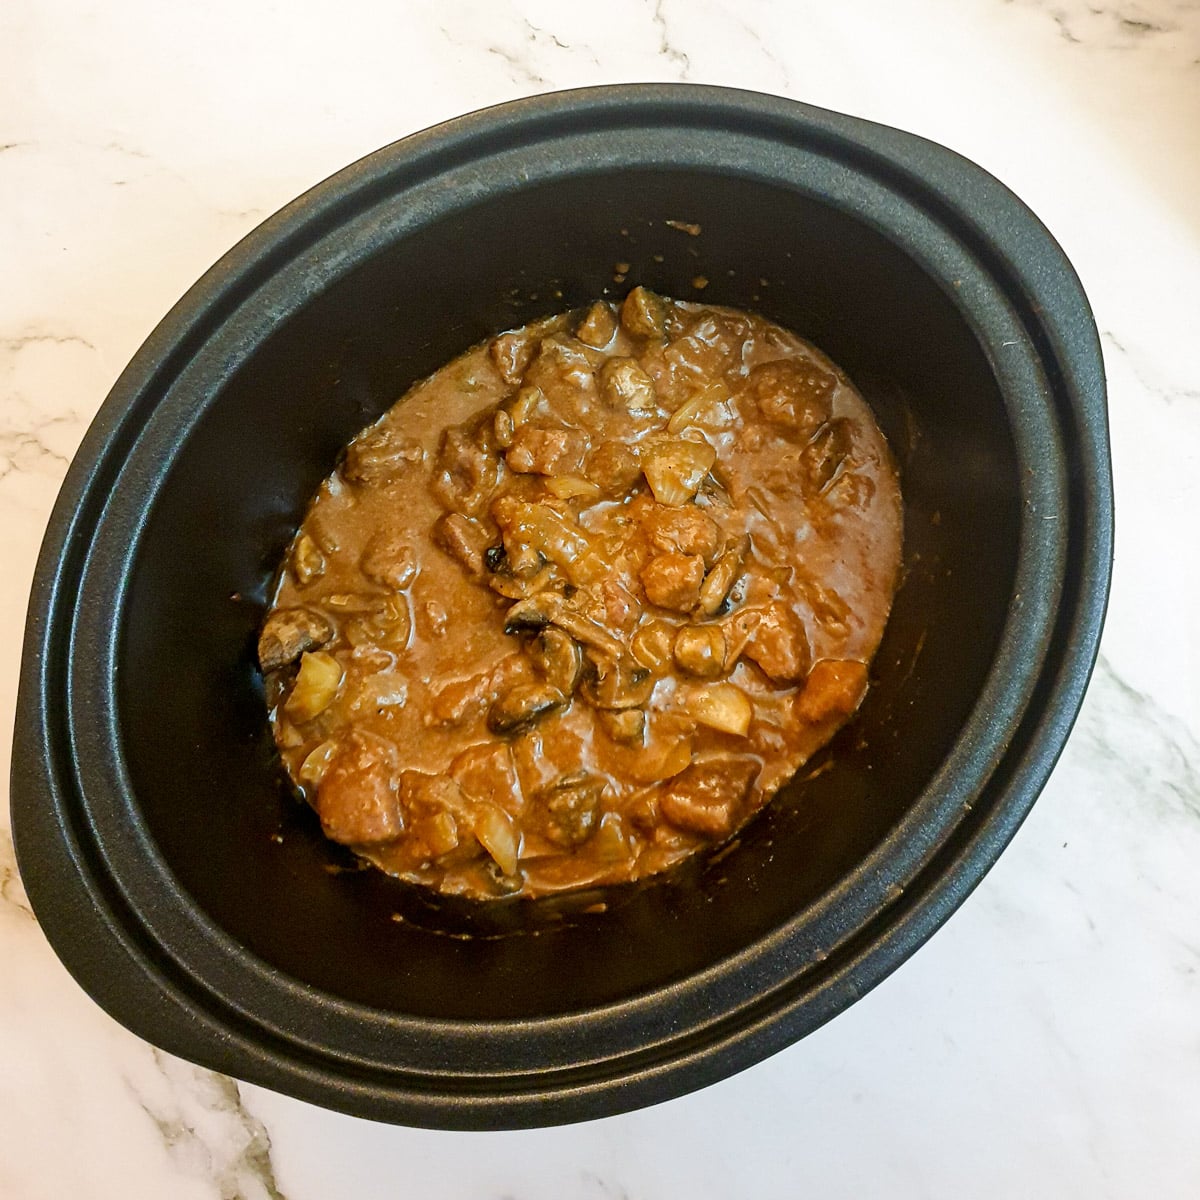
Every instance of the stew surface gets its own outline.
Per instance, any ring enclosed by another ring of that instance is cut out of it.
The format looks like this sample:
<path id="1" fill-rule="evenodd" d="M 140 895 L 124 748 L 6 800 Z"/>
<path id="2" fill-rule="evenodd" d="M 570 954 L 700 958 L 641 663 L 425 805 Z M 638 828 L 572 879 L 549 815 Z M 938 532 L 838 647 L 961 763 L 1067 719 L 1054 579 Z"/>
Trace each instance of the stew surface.
<path id="1" fill-rule="evenodd" d="M 845 375 L 814 347 L 774 324 L 742 311 L 671 301 L 636 287 L 619 307 L 605 302 L 500 335 L 423 380 L 348 447 L 337 470 L 322 484 L 287 554 L 259 644 L 274 735 L 289 777 L 319 815 L 325 834 L 390 873 L 445 892 L 477 898 L 539 894 L 643 878 L 733 834 L 857 710 L 889 612 L 901 554 L 901 504 L 895 467 L 869 409 Z"/>

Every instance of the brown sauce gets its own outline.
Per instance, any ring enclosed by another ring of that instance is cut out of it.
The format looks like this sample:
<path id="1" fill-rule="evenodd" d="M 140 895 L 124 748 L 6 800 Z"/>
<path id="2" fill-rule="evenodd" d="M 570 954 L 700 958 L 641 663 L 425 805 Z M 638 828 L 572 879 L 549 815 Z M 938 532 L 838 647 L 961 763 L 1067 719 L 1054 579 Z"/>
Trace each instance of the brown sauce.
<path id="1" fill-rule="evenodd" d="M 390 873 L 448 893 L 478 898 L 546 893 L 644 878 L 729 837 L 857 710 L 890 608 L 900 559 L 901 509 L 895 466 L 868 407 L 842 372 L 813 346 L 759 317 L 729 309 L 670 301 L 636 287 L 619 308 L 605 303 L 497 336 L 422 381 L 349 446 L 339 467 L 321 486 L 288 552 L 259 644 L 275 738 L 289 777 L 319 815 L 325 833 Z"/>

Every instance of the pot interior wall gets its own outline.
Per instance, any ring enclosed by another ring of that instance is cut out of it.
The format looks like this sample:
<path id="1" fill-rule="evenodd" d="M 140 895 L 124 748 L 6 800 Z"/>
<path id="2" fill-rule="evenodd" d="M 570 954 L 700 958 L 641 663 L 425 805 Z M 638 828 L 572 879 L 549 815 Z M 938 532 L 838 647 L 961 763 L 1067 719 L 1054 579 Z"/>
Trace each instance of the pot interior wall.
<path id="1" fill-rule="evenodd" d="M 568 1012 L 644 991 L 704 968 L 805 910 L 847 874 L 903 817 L 951 747 L 993 658 L 1011 592 L 1018 536 L 1017 469 L 1004 406 L 984 354 L 948 294 L 879 233 L 798 194 L 741 178 L 662 171 L 574 178 L 484 200 L 448 219 L 384 246 L 259 345 L 182 443 L 139 541 L 121 620 L 119 722 L 129 770 L 147 827 L 185 890 L 232 937 L 285 974 L 350 999 L 416 1015 L 480 1019 Z M 901 465 L 906 500 L 906 575 L 875 670 L 876 683 L 859 718 L 834 744 L 832 769 L 788 787 L 721 860 L 613 898 L 607 911 L 559 921 L 554 906 L 495 908 L 479 926 L 493 932 L 533 919 L 539 936 L 451 938 L 444 932 L 472 928 L 472 913 L 436 905 L 374 871 L 355 871 L 288 793 L 275 758 L 253 663 L 253 645 L 273 570 L 313 491 L 346 441 L 420 377 L 491 332 L 638 283 L 675 296 L 755 309 L 809 337 L 847 370 L 873 403 Z M 668 219 L 699 223 L 696 238 L 663 224 Z M 627 283 L 612 280 L 617 263 L 631 264 Z"/>

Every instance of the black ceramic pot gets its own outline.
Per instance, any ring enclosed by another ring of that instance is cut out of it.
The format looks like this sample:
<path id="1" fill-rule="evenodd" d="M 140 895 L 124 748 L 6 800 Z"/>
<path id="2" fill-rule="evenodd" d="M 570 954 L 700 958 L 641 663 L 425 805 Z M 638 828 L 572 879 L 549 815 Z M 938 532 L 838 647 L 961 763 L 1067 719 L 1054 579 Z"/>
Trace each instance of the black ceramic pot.
<path id="1" fill-rule="evenodd" d="M 130 1030 L 187 1059 L 330 1107 L 395 1122 L 467 1128 L 543 1125 L 622 1111 L 698 1088 L 767 1056 L 834 1016 L 900 964 L 961 902 L 1008 842 L 1048 776 L 1077 712 L 1096 650 L 1110 575 L 1112 505 L 1102 364 L 1093 318 L 1069 262 L 1038 220 L 994 178 L 941 147 L 897 131 L 761 95 L 685 86 L 633 86 L 560 93 L 487 110 L 401 141 L 340 172 L 263 224 L 215 266 L 160 324 L 117 383 L 70 468 L 38 564 L 24 651 L 11 786 L 21 875 L 48 938 L 82 987 Z M 903 467 L 907 569 L 863 712 L 832 748 L 833 769 L 788 787 L 721 861 L 697 864 L 662 883 L 614 896 L 603 914 L 496 908 L 465 938 L 474 916 L 440 909 L 373 871 L 349 871 L 281 783 L 251 650 L 273 569 L 310 496 L 344 443 L 415 381 L 489 333 L 624 288 L 613 283 L 618 262 L 634 282 L 686 299 L 706 276 L 705 300 L 756 309 L 816 342 L 849 372 L 874 406 Z M 665 222 L 697 223 L 694 237 Z"/>

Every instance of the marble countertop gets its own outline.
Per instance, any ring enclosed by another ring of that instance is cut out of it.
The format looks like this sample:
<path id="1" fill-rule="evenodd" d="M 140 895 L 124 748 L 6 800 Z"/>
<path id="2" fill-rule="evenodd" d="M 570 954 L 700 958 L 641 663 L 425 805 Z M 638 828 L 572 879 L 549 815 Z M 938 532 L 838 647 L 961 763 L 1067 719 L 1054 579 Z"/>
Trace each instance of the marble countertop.
<path id="1" fill-rule="evenodd" d="M 171 1059 L 115 1025 L 73 984 L 48 947 L 26 905 L 0 810 L 0 1197 L 195 1200 L 437 1197 L 527 1200 L 758 1197 L 1195 1197 L 1200 1191 L 1200 537 L 1200 6 L 1193 0 L 913 0 L 823 4 L 766 0 L 611 0 L 598 10 L 543 0 L 354 0 L 335 6 L 232 0 L 166 6 L 145 0 L 9 0 L 0 13 L 0 726 L 12 729 L 20 630 L 40 535 L 70 455 L 118 372 L 166 310 L 210 263 L 270 212 L 344 164 L 402 135 L 472 108 L 553 88 L 614 81 L 685 80 L 759 88 L 913 130 L 965 153 L 1011 185 L 1044 219 L 1076 264 L 1097 314 L 1107 361 L 1119 527 L 1112 601 L 1099 664 L 1077 727 L 1042 799 L 997 867 L 933 941 L 875 991 L 808 1039 L 743 1074 L 673 1103 L 585 1125 L 524 1133 L 454 1134 L 395 1128 L 333 1114 Z"/>

